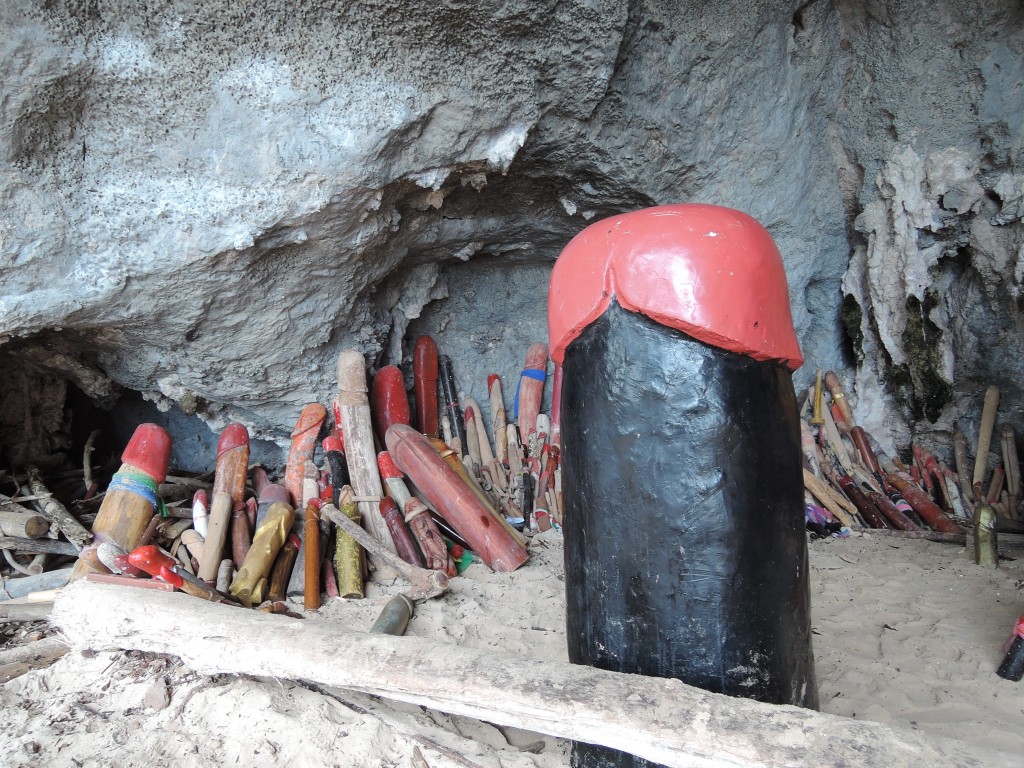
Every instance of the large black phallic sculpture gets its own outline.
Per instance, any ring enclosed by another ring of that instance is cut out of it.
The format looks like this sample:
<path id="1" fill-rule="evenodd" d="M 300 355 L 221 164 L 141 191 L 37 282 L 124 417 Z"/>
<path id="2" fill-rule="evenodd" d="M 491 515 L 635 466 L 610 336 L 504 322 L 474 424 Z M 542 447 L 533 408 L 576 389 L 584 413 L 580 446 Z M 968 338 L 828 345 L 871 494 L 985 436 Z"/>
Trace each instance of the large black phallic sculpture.
<path id="1" fill-rule="evenodd" d="M 817 707 L 812 653 L 798 417 L 790 371 L 803 363 L 794 333 L 781 257 L 765 228 L 744 213 L 716 206 L 678 205 L 643 210 L 598 222 L 580 233 L 564 250 L 551 274 L 549 323 L 552 358 L 563 367 L 561 406 L 567 630 L 570 661 L 606 669 L 679 679 L 707 690 L 774 703 Z M 571 764 L 580 768 L 651 765 L 648 761 L 607 748 L 576 743 Z"/>

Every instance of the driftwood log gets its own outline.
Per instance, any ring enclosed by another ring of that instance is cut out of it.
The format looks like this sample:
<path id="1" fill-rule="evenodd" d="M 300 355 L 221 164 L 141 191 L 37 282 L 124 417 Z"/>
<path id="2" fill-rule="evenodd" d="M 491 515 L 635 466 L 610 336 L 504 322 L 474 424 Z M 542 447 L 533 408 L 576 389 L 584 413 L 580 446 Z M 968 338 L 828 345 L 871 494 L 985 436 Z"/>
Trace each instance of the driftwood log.
<path id="1" fill-rule="evenodd" d="M 69 648 L 65 641 L 58 637 L 48 637 L 11 649 L 0 651 L 0 684 L 5 683 L 28 672 L 49 666 L 67 653 Z"/>
<path id="2" fill-rule="evenodd" d="M 0 505 L 0 533 L 6 536 L 35 539 L 45 536 L 49 530 L 50 522 L 44 517 L 25 509 L 18 510 L 18 505 Z"/>
<path id="3" fill-rule="evenodd" d="M 113 586 L 78 582 L 60 592 L 51 618 L 72 647 L 132 649 L 177 655 L 198 671 L 306 680 L 363 692 L 459 715 L 623 750 L 671 767 L 776 766 L 915 767 L 935 764 L 950 768 L 1017 766 L 1020 757 L 986 750 L 900 728 L 710 693 L 673 680 L 622 674 L 559 662 L 529 659 L 495 651 L 460 647 L 413 637 L 398 637 L 347 632 L 333 623 L 304 621 L 239 610 L 193 599 L 181 594 L 127 590 Z M 337 648 L 346 648 L 345 664 L 337 663 Z"/>
<path id="4" fill-rule="evenodd" d="M 20 552 L 36 554 L 40 553 L 77 556 L 80 548 L 71 543 L 52 539 L 28 539 L 6 536 L 0 536 L 0 548 Z"/>
<path id="5" fill-rule="evenodd" d="M 39 497 L 37 507 L 40 513 L 51 521 L 79 550 L 87 543 L 92 540 L 92 533 L 87 529 L 59 502 L 51 495 L 48 488 L 44 485 L 37 469 L 30 466 L 28 488 L 31 493 Z"/>

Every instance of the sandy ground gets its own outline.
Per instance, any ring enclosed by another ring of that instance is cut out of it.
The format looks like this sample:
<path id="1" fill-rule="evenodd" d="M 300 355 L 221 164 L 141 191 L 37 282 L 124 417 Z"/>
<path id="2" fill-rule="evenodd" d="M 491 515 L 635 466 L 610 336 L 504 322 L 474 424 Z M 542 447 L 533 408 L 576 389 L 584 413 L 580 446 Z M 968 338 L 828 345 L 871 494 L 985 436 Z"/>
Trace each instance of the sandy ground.
<path id="1" fill-rule="evenodd" d="M 175 659 L 134 652 L 72 653 L 47 670 L 33 672 L 0 687 L 4 726 L 0 731 L 0 763 L 6 766 L 324 766 L 440 768 L 551 768 L 568 765 L 568 745 L 558 740 L 339 690 L 282 680 L 197 676 Z M 1010 628 L 1024 609 L 1024 549 L 1005 536 L 1000 550 L 1006 558 L 999 569 L 978 568 L 962 547 L 857 535 L 849 539 L 811 542 L 814 641 L 822 709 L 828 713 L 894 724 L 1016 753 L 1024 742 L 1024 684 L 1007 682 L 994 675 Z M 408 633 L 547 659 L 565 659 L 561 540 L 550 532 L 532 540 L 530 562 L 514 574 L 495 574 L 481 564 L 473 565 L 445 597 L 420 606 Z M 334 601 L 309 620 L 366 630 L 398 584 L 371 585 L 366 601 Z M 344 647 L 339 647 L 337 664 L 345 664 Z"/>

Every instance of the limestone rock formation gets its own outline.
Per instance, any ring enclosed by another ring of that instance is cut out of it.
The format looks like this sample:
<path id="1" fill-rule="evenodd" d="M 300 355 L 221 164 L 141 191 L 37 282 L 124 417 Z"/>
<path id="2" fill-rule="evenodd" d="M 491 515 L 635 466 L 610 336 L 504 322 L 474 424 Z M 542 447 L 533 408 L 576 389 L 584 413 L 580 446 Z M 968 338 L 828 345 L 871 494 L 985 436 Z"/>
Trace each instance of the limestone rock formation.
<path id="1" fill-rule="evenodd" d="M 742 208 L 769 227 L 786 261 L 797 328 L 809 365 L 857 373 L 856 401 L 869 426 L 893 439 L 912 426 L 940 429 L 977 416 L 976 387 L 1019 370 L 1024 190 L 1020 161 L 1024 112 L 1024 25 L 1019 4 L 989 0 L 716 3 L 606 0 L 466 2 L 170 2 L 12 0 L 0 7 L 0 201 L 0 357 L 20 374 L 2 389 L 23 416 L 0 418 L 0 442 L 32 455 L 63 448 L 30 439 L 33 396 L 24 376 L 48 383 L 39 431 L 54 427 L 62 381 L 105 407 L 129 391 L 218 425 L 239 418 L 258 436 L 282 441 L 304 402 L 331 398 L 337 351 L 357 345 L 371 366 L 403 362 L 415 332 L 432 331 L 453 357 L 465 392 L 485 400 L 485 374 L 496 369 L 511 387 L 527 343 L 544 337 L 545 273 L 565 242 L 595 218 L 654 203 L 702 201 Z M 1007 401 L 1020 410 L 1024 394 L 1014 388 Z"/>

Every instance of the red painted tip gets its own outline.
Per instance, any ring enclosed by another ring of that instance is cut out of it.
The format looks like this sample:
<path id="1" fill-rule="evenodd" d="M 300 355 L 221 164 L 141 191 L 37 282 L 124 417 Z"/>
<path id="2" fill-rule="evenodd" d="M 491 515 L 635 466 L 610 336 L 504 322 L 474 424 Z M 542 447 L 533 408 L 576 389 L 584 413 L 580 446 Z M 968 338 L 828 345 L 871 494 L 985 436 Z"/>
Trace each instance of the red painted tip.
<path id="1" fill-rule="evenodd" d="M 475 416 L 473 408 L 466 408 L 464 411 L 464 419 L 466 423 L 473 422 L 475 425 Z"/>
<path id="2" fill-rule="evenodd" d="M 605 312 L 613 299 L 625 310 L 644 314 L 656 322 L 682 332 L 699 341 L 761 361 L 776 360 L 795 370 L 803 363 L 793 326 L 787 283 L 781 256 L 765 227 L 746 214 L 729 208 L 700 204 L 684 204 L 650 208 L 605 219 L 588 226 L 567 245 L 554 265 L 548 291 L 548 324 L 553 360 L 561 365 L 568 345 Z"/>
<path id="3" fill-rule="evenodd" d="M 318 511 L 321 507 L 322 503 L 321 499 L 317 497 L 313 497 L 307 501 L 307 508 L 311 507 Z"/>
<path id="4" fill-rule="evenodd" d="M 384 480 L 403 477 L 403 473 L 398 468 L 391 455 L 388 451 L 383 451 L 378 453 L 377 460 L 378 468 L 381 476 Z"/>
<path id="5" fill-rule="evenodd" d="M 382 385 L 400 386 L 404 390 L 404 378 L 401 370 L 398 366 L 390 365 L 379 369 L 374 376 L 375 384 L 380 381 Z"/>
<path id="6" fill-rule="evenodd" d="M 205 508 L 208 508 L 208 495 L 206 489 L 199 489 L 194 493 L 192 503 L 193 507 L 200 505 Z"/>
<path id="7" fill-rule="evenodd" d="M 314 428 L 319 430 L 327 416 L 327 411 L 325 407 L 319 403 L 309 403 L 303 407 L 291 434 L 292 439 L 297 436 Z"/>
<path id="8" fill-rule="evenodd" d="M 536 369 L 545 369 L 547 364 L 548 354 L 548 345 L 539 342 L 530 346 L 526 354 L 525 367 Z"/>
<path id="9" fill-rule="evenodd" d="M 174 560 L 160 552 L 156 545 L 145 545 L 137 548 L 128 555 L 128 560 L 131 565 L 154 576 L 159 575 L 163 567 L 169 569 L 176 564 Z"/>
<path id="10" fill-rule="evenodd" d="M 398 506 L 394 499 L 390 497 L 383 497 L 379 504 L 379 510 L 382 517 L 386 517 L 392 511 L 397 512 L 399 511 Z"/>
<path id="11" fill-rule="evenodd" d="M 286 486 L 274 483 L 266 485 L 259 497 L 259 504 L 270 504 L 280 502 L 291 504 L 291 498 Z"/>
<path id="12" fill-rule="evenodd" d="M 138 426 L 123 453 L 122 458 L 123 463 L 127 464 L 150 476 L 158 483 L 162 483 L 165 479 L 171 451 L 172 443 L 170 436 L 162 427 L 151 423 L 145 423 Z"/>
<path id="13" fill-rule="evenodd" d="M 333 490 L 334 490 L 332 485 L 327 485 L 320 490 L 319 500 L 323 503 L 330 503 L 333 498 Z"/>
<path id="14" fill-rule="evenodd" d="M 415 375 L 421 378 L 434 379 L 438 378 L 438 355 L 436 343 L 429 335 L 422 335 L 416 339 L 413 356 Z"/>
<path id="15" fill-rule="evenodd" d="M 325 453 L 330 452 L 344 452 L 344 442 L 339 436 L 332 435 L 325 438 L 322 442 L 322 446 Z"/>
<path id="16" fill-rule="evenodd" d="M 383 435 L 391 424 L 398 423 L 409 424 L 411 419 L 408 399 L 401 370 L 395 366 L 386 366 L 378 371 L 373 380 L 370 397 L 374 424 L 379 435 Z"/>
<path id="17" fill-rule="evenodd" d="M 488 375 L 487 380 L 488 391 L 489 393 L 495 383 L 501 383 L 499 374 L 493 373 Z"/>
<path id="18" fill-rule="evenodd" d="M 340 406 L 336 398 L 332 400 L 332 411 L 334 419 L 334 430 L 338 433 L 339 437 L 342 433 L 342 420 Z"/>
<path id="19" fill-rule="evenodd" d="M 291 533 L 288 538 L 288 540 L 297 550 L 301 548 L 302 541 L 298 535 L 294 533 Z"/>
<path id="20" fill-rule="evenodd" d="M 249 435 L 245 426 L 239 423 L 233 423 L 225 427 L 220 436 L 218 444 L 218 457 L 226 452 L 249 444 Z"/>
<path id="21" fill-rule="evenodd" d="M 465 552 L 464 548 L 460 545 L 456 544 L 451 547 L 450 554 L 454 560 L 458 560 L 462 558 Z"/>

